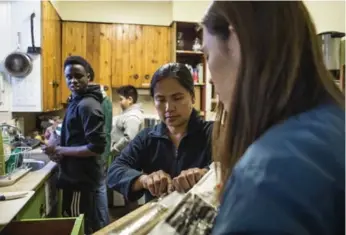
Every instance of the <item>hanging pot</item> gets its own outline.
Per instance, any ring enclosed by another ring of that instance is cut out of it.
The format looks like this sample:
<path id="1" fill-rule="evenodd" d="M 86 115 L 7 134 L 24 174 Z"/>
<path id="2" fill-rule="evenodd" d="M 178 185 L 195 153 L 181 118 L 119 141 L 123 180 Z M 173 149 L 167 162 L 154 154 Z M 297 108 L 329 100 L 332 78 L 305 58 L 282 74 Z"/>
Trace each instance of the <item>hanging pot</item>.
<path id="1" fill-rule="evenodd" d="M 32 70 L 33 66 L 32 60 L 30 56 L 26 53 L 20 51 L 20 32 L 17 33 L 18 39 L 17 50 L 8 55 L 5 59 L 4 64 L 6 70 L 9 75 L 13 77 L 24 78 L 30 74 Z"/>

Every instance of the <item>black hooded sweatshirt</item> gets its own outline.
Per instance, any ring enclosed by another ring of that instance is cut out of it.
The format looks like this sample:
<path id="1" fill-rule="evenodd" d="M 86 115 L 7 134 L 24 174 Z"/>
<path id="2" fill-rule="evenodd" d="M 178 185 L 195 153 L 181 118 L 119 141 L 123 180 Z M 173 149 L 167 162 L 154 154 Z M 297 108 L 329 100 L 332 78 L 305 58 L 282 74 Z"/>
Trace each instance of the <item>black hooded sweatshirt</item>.
<path id="1" fill-rule="evenodd" d="M 104 130 L 104 116 L 101 105 L 103 98 L 99 85 L 92 85 L 87 87 L 87 92 L 82 95 L 78 95 L 70 99 L 65 116 L 63 121 L 61 133 L 61 146 L 71 147 L 76 146 L 82 146 L 86 145 L 93 152 L 100 154 L 104 152 L 106 144 L 106 138 Z M 100 156 L 80 157 L 65 156 L 61 161 L 59 167 L 58 188 L 77 190 L 95 190 L 103 184 L 105 175 L 103 167 L 103 161 Z"/>

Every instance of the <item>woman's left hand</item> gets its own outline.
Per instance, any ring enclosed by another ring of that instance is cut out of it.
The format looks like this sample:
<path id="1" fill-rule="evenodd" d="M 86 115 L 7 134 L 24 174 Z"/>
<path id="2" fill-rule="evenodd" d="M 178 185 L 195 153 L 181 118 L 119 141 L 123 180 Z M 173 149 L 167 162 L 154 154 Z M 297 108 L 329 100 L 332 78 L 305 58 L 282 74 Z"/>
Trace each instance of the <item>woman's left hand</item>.
<path id="1" fill-rule="evenodd" d="M 208 170 L 206 169 L 194 168 L 190 168 L 192 169 L 185 170 L 181 172 L 179 176 L 175 177 L 173 180 L 173 185 L 176 191 L 177 190 L 179 192 L 185 192 L 187 191 L 195 185 L 203 176 Z"/>

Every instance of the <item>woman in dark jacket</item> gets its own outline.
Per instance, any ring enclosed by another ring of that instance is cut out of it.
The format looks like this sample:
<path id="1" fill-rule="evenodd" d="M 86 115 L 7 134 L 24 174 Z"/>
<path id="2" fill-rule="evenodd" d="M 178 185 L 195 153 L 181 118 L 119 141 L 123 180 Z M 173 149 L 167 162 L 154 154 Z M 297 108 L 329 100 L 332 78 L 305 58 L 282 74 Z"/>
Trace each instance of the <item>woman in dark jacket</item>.
<path id="1" fill-rule="evenodd" d="M 190 72 L 183 64 L 175 63 L 169 63 L 159 68 L 155 73 L 151 81 L 151 94 L 154 100 L 155 107 L 162 122 L 152 128 L 148 128 L 139 133 L 131 143 L 123 150 L 121 154 L 111 165 L 108 172 L 108 186 L 113 189 L 123 194 L 127 200 L 132 201 L 138 200 L 146 191 L 146 201 L 171 191 L 176 190 L 181 192 L 190 189 L 206 173 L 211 162 L 211 141 L 212 123 L 202 120 L 193 106 L 195 100 L 194 91 L 194 83 Z"/>

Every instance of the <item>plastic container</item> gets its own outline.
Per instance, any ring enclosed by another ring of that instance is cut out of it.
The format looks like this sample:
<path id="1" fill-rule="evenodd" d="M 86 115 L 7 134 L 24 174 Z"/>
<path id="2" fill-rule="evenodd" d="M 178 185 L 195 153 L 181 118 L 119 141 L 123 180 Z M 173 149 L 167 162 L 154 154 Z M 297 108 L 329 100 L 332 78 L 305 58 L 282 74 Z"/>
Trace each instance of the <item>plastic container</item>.
<path id="1" fill-rule="evenodd" d="M 3 148 L 3 152 L 5 159 L 5 163 L 10 158 L 11 154 L 11 144 L 10 137 L 9 135 L 6 127 L 3 127 L 2 132 L 2 140 Z"/>

